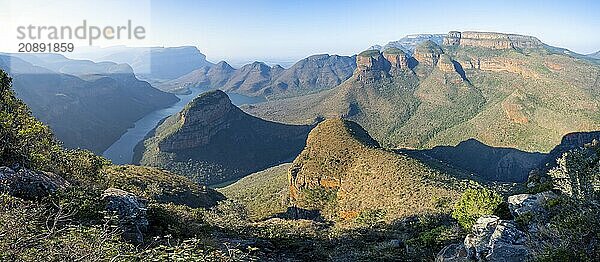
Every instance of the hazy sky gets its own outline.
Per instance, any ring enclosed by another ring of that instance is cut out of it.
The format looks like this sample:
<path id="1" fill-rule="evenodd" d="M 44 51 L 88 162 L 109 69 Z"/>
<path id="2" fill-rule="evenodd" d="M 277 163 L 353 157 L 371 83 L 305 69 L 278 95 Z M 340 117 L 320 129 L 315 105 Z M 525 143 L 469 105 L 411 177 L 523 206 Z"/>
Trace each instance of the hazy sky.
<path id="1" fill-rule="evenodd" d="M 196 45 L 211 61 L 244 59 L 253 60 L 295 60 L 316 53 L 354 54 L 374 44 L 383 44 L 413 33 L 445 33 L 451 30 L 471 30 L 494 31 L 532 35 L 549 44 L 570 49 L 580 53 L 590 53 L 600 50 L 600 1 L 415 1 L 383 1 L 281 0 L 272 1 L 262 0 L 151 1 L 147 0 L 125 1 L 110 0 L 106 1 L 30 1 L 26 6 L 19 0 L 0 0 L 0 23 L 8 19 L 13 23 L 5 23 L 3 30 L 14 35 L 14 23 L 21 25 L 29 23 L 65 23 L 76 24 L 84 18 L 98 25 L 125 24 L 128 18 L 148 28 L 148 38 L 141 42 L 124 42 L 129 45 L 161 45 L 165 46 Z M 99 42 L 100 46 L 112 45 L 119 42 Z M 2 8 L 6 3 L 10 8 Z"/>

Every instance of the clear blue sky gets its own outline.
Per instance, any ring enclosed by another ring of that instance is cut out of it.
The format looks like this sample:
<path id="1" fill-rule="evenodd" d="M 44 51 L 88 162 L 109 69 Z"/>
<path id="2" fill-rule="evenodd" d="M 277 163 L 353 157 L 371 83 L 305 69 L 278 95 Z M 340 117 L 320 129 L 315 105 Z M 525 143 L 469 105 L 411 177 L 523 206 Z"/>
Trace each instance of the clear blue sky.
<path id="1" fill-rule="evenodd" d="M 391 0 L 373 1 L 284 0 L 272 1 L 263 0 L 213 1 L 152 1 L 152 30 L 164 38 L 164 42 L 172 45 L 195 44 L 212 59 L 219 59 L 247 57 L 265 58 L 302 57 L 316 53 L 354 54 L 374 44 L 383 44 L 412 33 L 444 33 L 451 30 L 483 30 L 534 35 L 546 43 L 567 48 L 580 53 L 590 53 L 600 50 L 600 1 L 447 1 L 395 1 Z"/>
<path id="2" fill-rule="evenodd" d="M 15 34 L 14 25 L 24 25 L 34 23 L 43 25 L 62 24 L 78 24 L 84 19 L 98 25 L 123 23 L 130 19 L 137 24 L 149 23 L 147 41 L 133 44 L 173 46 L 196 45 L 211 61 L 226 60 L 295 60 L 317 53 L 352 55 L 374 44 L 383 44 L 413 33 L 445 33 L 451 30 L 470 30 L 493 31 L 532 35 L 549 44 L 570 49 L 580 53 L 590 53 L 600 50 L 600 1 L 571 1 L 535 0 L 505 1 L 472 0 L 434 1 L 350 0 L 346 1 L 324 0 L 134 0 L 127 1 L 119 0 L 88 1 L 72 0 L 0 0 L 0 31 L 7 22 L 11 22 L 3 35 Z M 112 42 L 99 44 L 103 46 L 116 44 Z M 14 47 L 15 43 L 7 43 L 7 47 Z"/>

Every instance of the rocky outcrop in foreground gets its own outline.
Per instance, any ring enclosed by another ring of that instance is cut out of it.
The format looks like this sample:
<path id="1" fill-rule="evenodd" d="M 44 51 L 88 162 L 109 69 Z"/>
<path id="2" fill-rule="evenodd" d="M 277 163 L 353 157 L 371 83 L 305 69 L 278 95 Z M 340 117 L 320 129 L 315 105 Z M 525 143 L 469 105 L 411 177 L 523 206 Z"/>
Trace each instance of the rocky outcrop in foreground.
<path id="1" fill-rule="evenodd" d="M 437 262 L 464 261 L 503 261 L 507 262 L 512 261 L 523 261 L 528 257 L 529 251 L 525 246 L 526 238 L 526 234 L 518 229 L 514 221 L 508 220 L 502 220 L 496 216 L 483 216 L 478 219 L 471 232 L 465 239 L 463 244 L 454 244 L 447 246 L 441 250 L 436 259 Z"/>
<path id="2" fill-rule="evenodd" d="M 108 188 L 103 192 L 102 197 L 107 203 L 106 210 L 110 212 L 114 212 L 118 217 L 120 228 L 123 229 L 123 237 L 126 239 L 135 243 L 143 243 L 143 232 L 145 232 L 149 223 L 146 216 L 147 207 L 146 205 L 146 201 L 126 191 L 114 188 Z"/>
<path id="3" fill-rule="evenodd" d="M 467 235 L 462 244 L 453 244 L 445 247 L 437 254 L 436 262 L 476 261 L 501 261 L 505 262 L 514 261 L 525 261 L 531 256 L 532 252 L 528 245 L 535 237 L 541 226 L 539 221 L 543 221 L 548 215 L 547 207 L 550 200 L 557 198 L 557 195 L 550 191 L 534 194 L 521 194 L 508 197 L 508 203 L 511 214 L 516 218 L 523 217 L 529 217 L 530 219 L 521 219 L 522 223 L 521 225 L 526 232 L 521 231 L 517 226 L 516 220 L 503 220 L 496 216 L 492 215 L 484 216 L 479 218 L 473 228 L 471 234 Z"/>
<path id="4" fill-rule="evenodd" d="M 61 189 L 68 187 L 69 183 L 61 177 L 53 173 L 47 172 L 36 172 L 23 168 L 16 171 L 7 167 L 0 167 L 0 193 L 6 193 L 10 195 L 24 199 L 36 199 L 47 196 Z"/>

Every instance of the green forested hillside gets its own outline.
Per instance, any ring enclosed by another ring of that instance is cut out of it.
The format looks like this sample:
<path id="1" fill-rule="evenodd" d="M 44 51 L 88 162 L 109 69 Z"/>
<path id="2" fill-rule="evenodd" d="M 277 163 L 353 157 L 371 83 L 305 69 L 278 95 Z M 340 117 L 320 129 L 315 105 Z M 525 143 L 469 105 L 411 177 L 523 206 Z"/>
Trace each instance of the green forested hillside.
<path id="1" fill-rule="evenodd" d="M 355 121 L 363 126 L 386 147 L 430 148 L 437 145 L 455 145 L 470 138 L 474 138 L 490 146 L 511 147 L 527 151 L 550 151 L 566 133 L 578 131 L 590 131 L 600 128 L 599 96 L 600 84 L 600 67 L 586 60 L 553 51 L 546 47 L 495 49 L 478 46 L 438 46 L 432 42 L 424 42 L 415 51 L 412 57 L 408 57 L 410 70 L 393 73 L 388 62 L 382 59 L 377 60 L 357 62 L 359 70 L 364 63 L 365 71 L 357 70 L 354 76 L 336 88 L 316 94 L 244 107 L 245 112 L 264 118 L 292 123 L 308 123 L 319 117 L 341 117 Z M 370 81 L 362 81 L 361 74 L 372 73 L 378 70 L 383 71 L 383 76 Z M 415 65 L 411 66 L 410 59 L 415 59 Z M 373 66 L 382 61 L 382 66 Z"/>

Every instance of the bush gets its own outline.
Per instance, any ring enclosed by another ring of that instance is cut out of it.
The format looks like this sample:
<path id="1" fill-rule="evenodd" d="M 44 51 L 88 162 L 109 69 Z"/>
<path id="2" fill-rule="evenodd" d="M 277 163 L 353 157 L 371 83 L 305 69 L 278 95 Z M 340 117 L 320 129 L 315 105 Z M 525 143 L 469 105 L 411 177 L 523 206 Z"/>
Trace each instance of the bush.
<path id="1" fill-rule="evenodd" d="M 460 199 L 456 204 L 454 209 L 452 215 L 465 230 L 470 230 L 480 216 L 495 214 L 494 212 L 502 201 L 502 197 L 498 194 L 488 189 L 467 189 L 462 195 Z"/>
<path id="2" fill-rule="evenodd" d="M 367 210 L 362 210 L 356 218 L 356 222 L 362 225 L 372 226 L 378 223 L 380 223 L 384 221 L 384 216 L 385 218 L 386 211 L 382 209 L 365 209 Z"/>
<path id="3" fill-rule="evenodd" d="M 19 165 L 23 165 L 29 168 L 40 169 L 51 161 L 48 160 L 49 153 L 60 148 L 54 138 L 49 128 L 34 118 L 25 104 L 20 100 L 16 98 L 14 92 L 11 88 L 12 80 L 4 71 L 0 70 L 0 164 L 8 166 Z"/>

